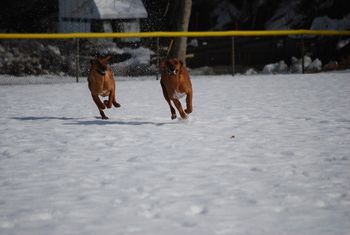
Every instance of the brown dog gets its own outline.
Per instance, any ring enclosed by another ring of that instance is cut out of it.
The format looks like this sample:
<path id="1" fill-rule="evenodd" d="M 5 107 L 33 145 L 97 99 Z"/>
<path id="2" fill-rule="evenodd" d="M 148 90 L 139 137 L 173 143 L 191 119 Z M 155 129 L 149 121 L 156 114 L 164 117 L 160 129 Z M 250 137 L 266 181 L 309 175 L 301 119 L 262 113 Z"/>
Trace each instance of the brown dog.
<path id="1" fill-rule="evenodd" d="M 160 81 L 163 92 L 164 97 L 168 103 L 171 111 L 171 118 L 173 119 L 177 118 L 175 110 L 172 105 L 171 101 L 174 103 L 178 111 L 183 119 L 186 119 L 188 114 L 192 112 L 192 94 L 193 96 L 192 86 L 188 71 L 183 64 L 183 62 L 177 59 L 170 59 L 161 61 L 160 65 L 161 75 L 161 81 Z M 184 111 L 179 100 L 183 95 L 186 95 L 186 107 Z"/>
<path id="2" fill-rule="evenodd" d="M 90 70 L 88 77 L 88 86 L 92 97 L 99 110 L 102 119 L 108 119 L 108 118 L 103 111 L 106 107 L 111 108 L 113 103 L 116 108 L 120 107 L 120 104 L 116 102 L 115 93 L 116 87 L 114 78 L 112 70 L 108 64 L 108 62 L 111 58 L 111 56 L 99 56 L 89 62 L 91 62 Z M 100 96 L 104 97 L 108 96 L 108 100 L 101 101 L 99 97 Z"/>

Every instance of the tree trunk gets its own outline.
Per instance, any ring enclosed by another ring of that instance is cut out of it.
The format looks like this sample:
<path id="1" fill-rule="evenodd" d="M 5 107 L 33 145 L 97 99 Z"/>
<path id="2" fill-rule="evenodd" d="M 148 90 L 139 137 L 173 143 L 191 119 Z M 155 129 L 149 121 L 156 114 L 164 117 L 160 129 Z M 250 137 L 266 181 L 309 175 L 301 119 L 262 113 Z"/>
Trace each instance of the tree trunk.
<path id="1" fill-rule="evenodd" d="M 179 2 L 178 6 L 176 10 L 178 17 L 176 27 L 176 31 L 181 31 L 179 32 L 188 31 L 188 28 L 190 19 L 192 4 L 192 0 L 179 0 Z M 174 43 L 170 53 L 170 57 L 173 58 L 177 58 L 183 61 L 183 63 L 186 65 L 187 40 L 187 37 L 178 37 L 174 39 Z"/>

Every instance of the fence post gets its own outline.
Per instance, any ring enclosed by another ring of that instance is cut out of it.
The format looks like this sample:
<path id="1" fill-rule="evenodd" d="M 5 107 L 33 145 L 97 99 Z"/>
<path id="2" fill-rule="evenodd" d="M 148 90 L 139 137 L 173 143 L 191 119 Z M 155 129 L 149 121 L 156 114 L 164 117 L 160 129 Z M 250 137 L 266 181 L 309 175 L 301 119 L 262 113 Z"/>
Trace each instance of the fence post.
<path id="1" fill-rule="evenodd" d="M 232 76 L 236 75 L 235 74 L 235 41 L 233 36 L 232 38 Z"/>
<path id="2" fill-rule="evenodd" d="M 79 46 L 79 38 L 77 38 L 75 39 L 76 43 L 76 64 L 75 62 L 76 66 L 76 82 L 79 83 L 80 66 L 80 60 L 79 53 L 80 55 Z"/>
<path id="3" fill-rule="evenodd" d="M 156 62 L 157 60 L 156 64 L 157 62 L 156 66 L 157 70 L 156 68 L 156 80 L 159 80 L 159 76 L 160 70 L 159 66 L 160 62 L 160 39 L 161 38 L 157 37 L 157 57 Z"/>

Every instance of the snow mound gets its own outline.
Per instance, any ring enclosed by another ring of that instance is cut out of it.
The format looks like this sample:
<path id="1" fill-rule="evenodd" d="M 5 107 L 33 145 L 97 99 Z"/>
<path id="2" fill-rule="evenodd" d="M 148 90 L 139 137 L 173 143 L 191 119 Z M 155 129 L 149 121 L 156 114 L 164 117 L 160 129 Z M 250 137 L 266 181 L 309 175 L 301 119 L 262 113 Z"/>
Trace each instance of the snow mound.
<path id="1" fill-rule="evenodd" d="M 286 73 L 288 73 L 288 65 L 282 60 L 276 63 L 270 64 L 265 65 L 262 71 L 262 73 L 267 74 Z"/>
<path id="2" fill-rule="evenodd" d="M 278 62 L 265 65 L 260 73 L 265 74 L 279 74 L 298 73 L 302 73 L 302 59 L 300 58 L 292 57 L 291 60 L 291 65 L 289 66 L 282 60 Z M 323 65 L 321 60 L 317 58 L 313 60 L 308 56 L 304 56 L 304 72 L 311 73 L 319 72 L 322 71 L 322 65 Z M 249 68 L 245 73 L 245 75 L 251 75 L 258 74 L 258 72 L 252 68 Z"/>
<path id="3" fill-rule="evenodd" d="M 255 70 L 256 69 L 250 68 L 243 74 L 248 75 L 255 75 L 259 73 Z"/>
<path id="4" fill-rule="evenodd" d="M 307 72 L 318 72 L 322 70 L 322 64 L 321 60 L 317 58 L 314 60 L 313 60 L 308 56 L 304 56 L 304 71 Z M 294 57 L 292 57 L 292 63 L 290 68 L 290 72 L 293 73 L 302 73 L 302 58 L 298 59 Z"/>

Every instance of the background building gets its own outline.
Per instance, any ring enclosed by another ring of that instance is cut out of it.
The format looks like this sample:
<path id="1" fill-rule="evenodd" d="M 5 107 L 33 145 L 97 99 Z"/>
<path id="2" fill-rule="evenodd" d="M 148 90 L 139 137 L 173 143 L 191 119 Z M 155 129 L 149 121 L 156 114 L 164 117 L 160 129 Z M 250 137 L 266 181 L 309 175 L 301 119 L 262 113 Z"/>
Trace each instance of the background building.
<path id="1" fill-rule="evenodd" d="M 59 32 L 69 33 L 70 32 L 140 32 L 140 20 L 148 17 L 148 14 L 141 0 L 112 0 L 77 0 L 73 1 L 69 0 L 59 0 Z M 137 39 L 122 39 L 125 41 L 134 41 Z"/>

